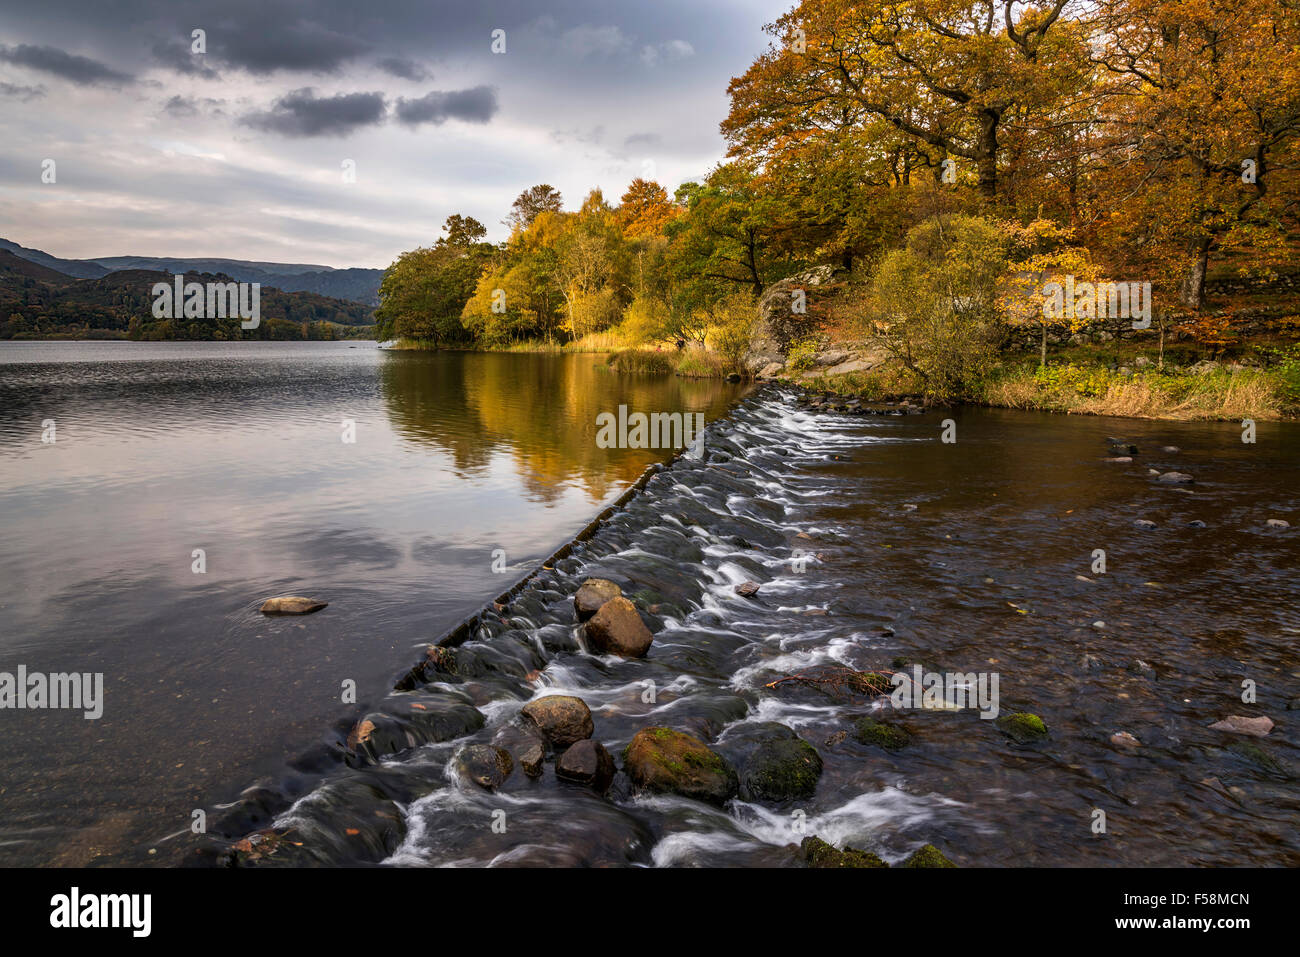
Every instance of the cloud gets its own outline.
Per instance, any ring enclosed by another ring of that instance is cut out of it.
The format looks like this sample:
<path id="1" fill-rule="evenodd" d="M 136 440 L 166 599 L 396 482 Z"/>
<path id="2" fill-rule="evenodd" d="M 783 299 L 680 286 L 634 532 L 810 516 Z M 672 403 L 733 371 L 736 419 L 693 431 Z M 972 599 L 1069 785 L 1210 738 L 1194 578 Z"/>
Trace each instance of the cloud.
<path id="1" fill-rule="evenodd" d="M 240 31 L 233 35 L 209 33 L 208 48 L 222 63 L 259 75 L 266 75 L 279 70 L 335 73 L 347 62 L 369 52 L 372 48 L 366 41 L 328 28 L 320 24 L 299 19 L 276 18 L 268 16 L 259 19 L 255 29 Z"/>
<path id="2" fill-rule="evenodd" d="M 565 31 L 558 39 L 560 50 L 566 55 L 579 58 L 588 57 L 610 57 L 626 52 L 632 48 L 632 42 L 618 26 L 598 26 L 582 25 Z"/>
<path id="3" fill-rule="evenodd" d="M 624 141 L 624 146 L 628 148 L 639 146 L 652 146 L 657 145 L 662 141 L 662 137 L 656 133 L 636 133 L 626 137 Z"/>
<path id="4" fill-rule="evenodd" d="M 41 85 L 36 87 L 21 85 L 0 81 L 0 95 L 16 97 L 24 101 L 28 101 L 34 98 L 45 96 L 47 90 Z"/>
<path id="5" fill-rule="evenodd" d="M 306 137 L 326 135 L 346 135 L 361 127 L 379 124 L 385 118 L 386 110 L 384 95 L 379 92 L 340 94 L 330 97 L 316 97 L 311 87 L 293 90 L 276 101 L 270 110 L 246 115 L 240 121 L 243 125 L 291 137 Z"/>
<path id="6" fill-rule="evenodd" d="M 681 60 L 694 55 L 695 51 L 693 47 L 689 42 L 677 39 L 655 45 L 647 45 L 643 47 L 640 54 L 642 61 L 648 65 L 654 65 L 660 62 L 672 62 Z"/>
<path id="7" fill-rule="evenodd" d="M 479 86 L 457 91 L 433 91 L 417 99 L 398 98 L 396 106 L 396 115 L 399 122 L 412 127 L 425 123 L 440 124 L 451 118 L 473 123 L 487 123 L 499 110 L 495 89 L 487 86 Z"/>
<path id="8" fill-rule="evenodd" d="M 0 59 L 21 66 L 49 73 L 80 85 L 104 85 L 118 87 L 134 82 L 133 76 L 112 69 L 104 64 L 86 57 L 68 53 L 55 47 L 20 44 L 16 46 L 0 45 Z"/>
<path id="9" fill-rule="evenodd" d="M 430 75 L 423 65 L 410 58 L 399 56 L 387 56 L 377 62 L 378 67 L 393 76 L 403 79 L 415 81 L 423 81 L 429 79 Z"/>
<path id="10" fill-rule="evenodd" d="M 198 76 L 208 80 L 220 80 L 221 73 L 210 65 L 207 54 L 193 54 L 189 45 L 184 43 L 160 41 L 154 45 L 152 52 L 156 61 L 160 64 L 187 75 Z"/>

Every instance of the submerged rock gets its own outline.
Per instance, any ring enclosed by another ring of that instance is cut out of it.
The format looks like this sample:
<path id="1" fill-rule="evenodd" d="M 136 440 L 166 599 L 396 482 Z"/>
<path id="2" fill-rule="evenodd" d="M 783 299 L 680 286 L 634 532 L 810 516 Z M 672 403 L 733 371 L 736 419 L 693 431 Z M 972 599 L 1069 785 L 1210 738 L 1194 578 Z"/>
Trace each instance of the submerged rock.
<path id="1" fill-rule="evenodd" d="M 1271 518 L 1266 521 L 1267 527 L 1280 528 L 1290 528 L 1290 523 L 1285 520 Z"/>
<path id="2" fill-rule="evenodd" d="M 1274 722 L 1266 716 L 1249 717 L 1237 715 L 1232 715 L 1209 726 L 1211 730 L 1217 730 L 1259 737 L 1267 736 L 1274 726 Z"/>
<path id="3" fill-rule="evenodd" d="M 652 645 L 653 637 L 633 603 L 626 598 L 616 597 L 606 602 L 586 624 L 586 635 L 590 644 L 600 652 L 635 658 L 644 656 Z"/>
<path id="4" fill-rule="evenodd" d="M 1047 737 L 1048 731 L 1042 719 L 1035 714 L 1018 712 L 999 717 L 995 722 L 999 730 L 1011 737 L 1018 743 L 1027 743 Z"/>
<path id="5" fill-rule="evenodd" d="M 608 789 L 613 780 L 616 770 L 613 758 L 600 742 L 590 739 L 585 739 L 575 743 L 565 751 L 556 763 L 556 776 L 561 779 L 589 786 L 602 793 Z"/>
<path id="6" fill-rule="evenodd" d="M 1156 523 L 1152 521 L 1143 519 L 1134 520 L 1134 526 L 1140 529 L 1149 530 L 1154 529 L 1158 527 Z"/>
<path id="7" fill-rule="evenodd" d="M 595 615 L 606 602 L 614 598 L 621 597 L 622 593 L 621 588 L 613 582 L 606 579 L 594 578 L 588 578 L 582 584 L 575 595 L 574 600 L 575 610 L 580 621 L 585 621 Z"/>
<path id="8" fill-rule="evenodd" d="M 261 613 L 268 615 L 302 615 L 311 613 L 327 607 L 328 603 L 320 600 L 298 596 L 281 596 L 268 599 L 260 606 Z"/>
<path id="9" fill-rule="evenodd" d="M 667 792 L 721 806 L 739 792 L 738 775 L 728 761 L 693 736 L 664 727 L 653 727 L 640 730 L 624 751 L 624 765 L 629 778 L 639 787 L 658 792 Z"/>
<path id="10" fill-rule="evenodd" d="M 906 868 L 955 868 L 956 866 L 931 844 L 925 844 L 905 860 L 900 866 Z"/>
<path id="11" fill-rule="evenodd" d="M 500 786 L 512 774 L 514 763 L 512 757 L 506 750 L 490 745 L 471 745 L 462 749 L 456 756 L 456 769 L 467 778 L 482 787 L 492 790 Z"/>
<path id="12" fill-rule="evenodd" d="M 1140 747 L 1140 741 L 1130 733 L 1125 731 L 1113 733 L 1109 740 L 1113 745 L 1132 748 Z"/>
<path id="13" fill-rule="evenodd" d="M 746 581 L 735 586 L 734 590 L 736 594 L 747 598 L 752 597 L 758 593 L 760 587 L 759 584 L 752 581 Z"/>
<path id="14" fill-rule="evenodd" d="M 811 868 L 885 868 L 889 865 L 875 853 L 847 847 L 839 849 L 815 836 L 804 837 L 800 847 L 801 856 Z"/>
<path id="15" fill-rule="evenodd" d="M 860 743 L 877 746 L 890 751 L 897 751 L 910 744 L 910 736 L 904 729 L 888 723 L 882 722 L 870 717 L 864 717 L 855 723 L 854 736 Z"/>
<path id="16" fill-rule="evenodd" d="M 546 745 L 546 741 L 534 726 L 526 726 L 511 723 L 498 730 L 492 743 L 509 751 L 528 777 L 538 777 L 542 774 Z"/>
<path id="17" fill-rule="evenodd" d="M 1196 480 L 1190 474 L 1174 471 L 1162 473 L 1158 477 L 1156 481 L 1167 484 L 1187 484 L 1192 483 Z"/>
<path id="18" fill-rule="evenodd" d="M 520 713 L 523 718 L 537 728 L 555 750 L 560 751 L 580 741 L 591 737 L 595 729 L 590 710 L 584 701 L 574 696 L 564 695 L 549 695 L 532 701 L 523 706 Z"/>

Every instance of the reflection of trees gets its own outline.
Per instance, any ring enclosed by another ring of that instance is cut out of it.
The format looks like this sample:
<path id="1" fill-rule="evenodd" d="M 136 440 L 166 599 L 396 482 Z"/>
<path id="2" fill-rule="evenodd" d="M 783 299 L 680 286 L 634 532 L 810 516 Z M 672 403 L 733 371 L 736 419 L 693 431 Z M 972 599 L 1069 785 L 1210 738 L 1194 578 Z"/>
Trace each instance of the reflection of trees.
<path id="1" fill-rule="evenodd" d="M 389 352 L 381 369 L 381 387 L 395 431 L 408 440 L 435 445 L 449 453 L 459 474 L 486 472 L 494 453 L 509 452 L 529 493 L 542 501 L 557 500 L 565 484 L 577 484 L 595 501 L 604 500 L 615 486 L 630 484 L 650 463 L 667 458 L 668 451 L 649 449 L 602 449 L 596 446 L 596 416 L 626 403 L 631 412 L 704 412 L 707 421 L 724 412 L 738 388 L 717 380 L 689 380 L 666 376 L 620 376 L 606 369 L 600 356 L 491 353 L 413 352 Z"/>

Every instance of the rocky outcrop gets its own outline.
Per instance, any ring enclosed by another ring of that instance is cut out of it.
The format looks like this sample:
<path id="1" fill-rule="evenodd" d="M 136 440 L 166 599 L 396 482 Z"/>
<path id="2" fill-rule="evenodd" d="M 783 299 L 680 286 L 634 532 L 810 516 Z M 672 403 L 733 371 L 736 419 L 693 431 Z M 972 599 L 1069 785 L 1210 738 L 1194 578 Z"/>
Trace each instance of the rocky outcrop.
<path id="1" fill-rule="evenodd" d="M 462 749 L 456 756 L 455 762 L 457 771 L 470 781 L 488 790 L 493 790 L 501 785 L 509 776 L 513 769 L 514 763 L 510 753 L 501 748 L 489 745 L 471 745 Z"/>
<path id="2" fill-rule="evenodd" d="M 800 846 L 800 854 L 810 868 L 885 868 L 889 865 L 876 854 L 849 847 L 840 849 L 813 835 L 804 838 Z"/>
<path id="3" fill-rule="evenodd" d="M 752 331 L 749 349 L 743 359 L 744 366 L 751 372 L 757 372 L 777 362 L 783 366 L 791 344 L 805 338 L 816 328 L 816 309 L 807 307 L 814 305 L 815 296 L 831 284 L 836 272 L 832 265 L 821 265 L 770 284 L 758 301 L 758 315 Z M 805 310 L 801 312 L 794 311 L 799 291 L 804 293 Z"/>

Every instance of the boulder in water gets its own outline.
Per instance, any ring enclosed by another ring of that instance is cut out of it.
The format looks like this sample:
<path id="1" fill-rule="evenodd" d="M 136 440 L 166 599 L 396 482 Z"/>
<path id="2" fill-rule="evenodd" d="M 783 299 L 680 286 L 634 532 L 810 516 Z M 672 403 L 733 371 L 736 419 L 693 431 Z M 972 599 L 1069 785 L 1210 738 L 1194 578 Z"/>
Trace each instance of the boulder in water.
<path id="1" fill-rule="evenodd" d="M 1267 716 L 1251 717 L 1236 715 L 1232 715 L 1209 726 L 1211 730 L 1216 730 L 1261 737 L 1267 736 L 1275 725 Z"/>
<path id="2" fill-rule="evenodd" d="M 585 739 L 575 743 L 564 752 L 556 763 L 556 775 L 560 779 L 588 786 L 603 794 L 612 783 L 616 770 L 613 758 L 600 742 L 590 739 Z"/>
<path id="3" fill-rule="evenodd" d="M 1028 713 L 1012 713 L 998 718 L 995 723 L 999 729 L 1018 743 L 1024 744 L 1047 737 L 1048 731 L 1042 719 L 1036 715 Z"/>
<path id="4" fill-rule="evenodd" d="M 925 844 L 910 856 L 900 866 L 906 868 L 955 868 L 956 866 L 931 844 Z"/>
<path id="5" fill-rule="evenodd" d="M 1157 481 L 1166 484 L 1189 484 L 1195 482 L 1194 478 L 1190 474 L 1176 471 L 1164 472 L 1158 476 Z"/>
<path id="6" fill-rule="evenodd" d="M 634 784 L 651 791 L 672 793 L 720 806 L 739 792 L 739 782 L 736 770 L 723 758 L 694 736 L 663 727 L 641 729 L 633 738 L 623 753 L 625 770 Z"/>
<path id="7" fill-rule="evenodd" d="M 585 625 L 588 643 L 600 652 L 632 658 L 643 657 L 648 651 L 654 639 L 633 603 L 626 598 L 616 597 L 604 603 L 596 613 Z"/>
<path id="8" fill-rule="evenodd" d="M 521 717 L 537 728 L 555 750 L 560 751 L 583 739 L 590 738 L 594 731 L 594 725 L 589 707 L 578 697 L 566 695 L 549 695 L 529 702 L 520 710 Z"/>
<path id="9" fill-rule="evenodd" d="M 492 790 L 500 786 L 511 774 L 514 763 L 510 753 L 501 748 L 490 745 L 471 745 L 462 749 L 456 756 L 456 768 L 467 778 L 485 789 Z"/>
<path id="10" fill-rule="evenodd" d="M 298 596 L 281 596 L 268 599 L 261 605 L 260 610 L 263 614 L 272 615 L 305 615 L 327 607 L 328 603 L 320 600 Z"/>
<path id="11" fill-rule="evenodd" d="M 880 747 L 889 751 L 899 751 L 910 742 L 910 736 L 905 730 L 895 725 L 880 721 L 870 717 L 865 717 L 856 722 L 853 735 L 861 743 Z"/>
<path id="12" fill-rule="evenodd" d="M 593 616 L 608 601 L 622 595 L 621 588 L 613 582 L 606 579 L 590 578 L 584 581 L 575 595 L 574 602 L 575 610 L 580 621 L 585 621 Z"/>
<path id="13" fill-rule="evenodd" d="M 749 598 L 757 594 L 760 588 L 759 584 L 752 581 L 746 581 L 735 586 L 734 591 L 742 597 Z"/>
<path id="14" fill-rule="evenodd" d="M 889 865 L 875 853 L 847 847 L 840 849 L 815 836 L 804 837 L 800 847 L 801 856 L 810 868 L 885 868 Z"/>

